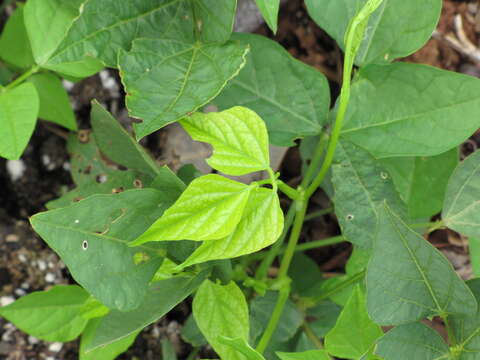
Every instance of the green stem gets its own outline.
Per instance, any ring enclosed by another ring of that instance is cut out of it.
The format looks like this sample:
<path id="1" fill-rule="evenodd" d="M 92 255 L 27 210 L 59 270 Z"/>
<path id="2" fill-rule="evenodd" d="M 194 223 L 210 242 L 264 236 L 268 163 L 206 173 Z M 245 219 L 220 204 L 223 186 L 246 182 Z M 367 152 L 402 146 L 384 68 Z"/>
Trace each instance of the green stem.
<path id="1" fill-rule="evenodd" d="M 438 220 L 438 221 L 422 223 L 419 223 L 411 224 L 408 226 L 414 229 L 418 229 L 427 228 L 427 229 L 426 233 L 430 233 L 434 231 L 442 228 L 445 226 L 442 220 Z"/>
<path id="2" fill-rule="evenodd" d="M 345 237 L 340 235 L 341 236 L 337 236 L 329 238 L 318 240 L 308 242 L 297 245 L 295 249 L 295 252 L 300 252 L 322 247 L 338 244 L 346 241 Z"/>
<path id="3" fill-rule="evenodd" d="M 305 221 L 308 221 L 318 217 L 324 216 L 324 215 L 332 213 L 334 211 L 333 207 L 329 207 L 329 208 L 324 209 L 310 213 L 305 216 Z"/>
<path id="4" fill-rule="evenodd" d="M 31 76 L 36 73 L 40 70 L 40 67 L 38 65 L 34 65 L 36 66 L 33 66 L 27 71 L 18 77 L 16 79 L 6 86 L 5 85 L 5 90 L 8 90 L 13 88 L 21 84 L 22 83 Z"/>
<path id="5" fill-rule="evenodd" d="M 326 299 L 327 299 L 338 292 L 357 282 L 361 280 L 365 277 L 366 271 L 364 270 L 352 276 L 346 280 L 340 283 L 334 287 L 322 294 L 318 296 L 310 298 L 309 304 L 316 304 Z"/>
<path id="6" fill-rule="evenodd" d="M 302 325 L 302 327 L 305 333 L 309 339 L 315 346 L 318 349 L 323 350 L 324 348 L 323 344 L 322 343 L 318 337 L 316 335 L 313 330 L 306 321 Z"/>
<path id="7" fill-rule="evenodd" d="M 314 154 L 303 179 L 300 185 L 304 188 L 307 188 L 310 184 L 315 175 L 315 171 L 316 171 L 319 165 L 328 143 L 329 135 L 325 132 L 320 135 L 320 138 L 315 149 Z"/>
<path id="8" fill-rule="evenodd" d="M 187 360 L 192 360 L 196 359 L 199 352 L 200 352 L 200 348 L 194 348 L 190 353 L 187 358 Z"/>
<path id="9" fill-rule="evenodd" d="M 281 191 L 291 199 L 294 200 L 299 200 L 300 195 L 298 191 L 287 184 L 280 180 L 277 180 L 277 184 L 280 191 Z"/>
<path id="10" fill-rule="evenodd" d="M 276 176 L 274 172 L 270 167 L 269 169 L 268 167 L 267 172 L 270 178 L 272 186 L 274 192 L 277 192 L 278 190 L 277 180 Z"/>
<path id="11" fill-rule="evenodd" d="M 285 286 L 287 287 L 280 288 L 279 295 L 273 311 L 271 315 L 270 320 L 256 348 L 257 351 L 261 354 L 263 354 L 267 347 L 272 336 L 276 329 L 278 323 L 283 312 L 284 305 L 288 299 L 290 292 L 290 286 Z"/>
<path id="12" fill-rule="evenodd" d="M 449 341 L 451 346 L 453 347 L 457 345 L 457 342 L 455 334 L 451 325 L 448 318 L 448 314 L 446 314 L 441 316 L 446 328 Z"/>

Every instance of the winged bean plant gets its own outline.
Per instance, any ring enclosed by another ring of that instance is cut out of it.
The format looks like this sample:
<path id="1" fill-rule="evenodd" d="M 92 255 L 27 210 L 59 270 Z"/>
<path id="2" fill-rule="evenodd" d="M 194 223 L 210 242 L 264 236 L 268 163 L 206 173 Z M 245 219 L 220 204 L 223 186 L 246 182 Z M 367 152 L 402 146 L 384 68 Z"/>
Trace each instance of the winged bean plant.
<path id="1" fill-rule="evenodd" d="M 475 275 L 480 275 L 478 239 L 480 235 L 480 155 L 478 151 L 459 162 L 459 146 L 479 128 L 480 80 L 429 66 L 396 61 L 421 48 L 437 26 L 442 0 L 305 0 L 309 14 L 344 50 L 343 78 L 339 98 L 331 105 L 328 82 L 321 72 L 298 61 L 274 41 L 260 35 L 232 33 L 237 0 L 74 0 L 28 0 L 25 6 L 19 6 L 6 25 L 1 40 L 1 58 L 16 70 L 30 68 L 0 89 L 0 154 L 9 158 L 18 158 L 26 145 L 40 107 L 40 117 L 65 125 L 70 115 L 55 108 L 54 101 L 39 90 L 59 74 L 80 78 L 106 67 L 118 69 L 126 92 L 126 105 L 135 122 L 133 138 L 99 102 L 92 102 L 91 131 L 72 132 L 68 141 L 74 189 L 46 206 L 50 210 L 32 216 L 31 226 L 62 259 L 78 285 L 55 286 L 49 290 L 31 293 L 0 309 L 0 314 L 26 333 L 47 341 L 70 341 L 80 337 L 80 359 L 113 359 L 127 349 L 144 328 L 168 314 L 175 306 L 192 296 L 191 312 L 180 334 L 193 350 L 187 359 L 196 359 L 207 343 L 224 360 L 301 359 L 471 360 L 480 358 L 480 281 L 462 281 L 444 255 L 428 242 L 423 235 L 447 227 L 469 238 Z M 204 175 L 185 167 L 176 174 L 158 163 L 137 141 L 175 121 L 195 140 L 212 145 L 213 153 L 206 161 L 217 173 Z M 327 278 L 303 251 L 348 241 L 354 247 L 343 275 Z M 299 141 L 303 164 L 302 178 L 297 185 L 287 184 L 270 164 L 270 145 L 295 146 Z M 327 214 L 336 215 L 342 234 L 332 238 L 313 240 L 301 232 L 306 221 Z M 256 0 L 268 25 L 276 32 L 279 0 Z M 309 200 L 321 188 L 328 196 L 334 208 L 316 210 Z M 260 171 L 265 179 L 244 184 L 233 178 Z M 177 358 L 168 341 L 162 341 L 164 359 Z M 446 337 L 430 326 L 432 321 L 445 327 Z M 210 103 L 217 111 L 202 111 Z M 46 115 L 51 111 L 60 116 L 54 119 Z"/>

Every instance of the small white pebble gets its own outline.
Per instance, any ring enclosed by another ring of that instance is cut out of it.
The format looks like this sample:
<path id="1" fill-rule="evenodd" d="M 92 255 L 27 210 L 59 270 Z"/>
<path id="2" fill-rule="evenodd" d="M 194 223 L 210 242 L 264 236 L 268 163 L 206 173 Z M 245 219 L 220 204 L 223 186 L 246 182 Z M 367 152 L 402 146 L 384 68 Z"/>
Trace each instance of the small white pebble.
<path id="1" fill-rule="evenodd" d="M 15 182 L 16 181 L 22 177 L 26 169 L 26 167 L 23 161 L 21 160 L 8 160 L 6 164 L 7 170 L 9 174 L 11 181 Z"/>
<path id="2" fill-rule="evenodd" d="M 26 291 L 23 289 L 19 288 L 14 290 L 14 294 L 20 297 L 24 296 L 25 294 L 26 296 Z"/>
<path id="3" fill-rule="evenodd" d="M 47 265 L 45 261 L 43 260 L 38 260 L 38 267 L 40 271 L 45 271 L 47 269 Z"/>
<path id="4" fill-rule="evenodd" d="M 27 258 L 24 254 L 20 253 L 19 255 L 18 253 L 18 258 L 20 262 L 24 263 L 27 262 Z"/>
<path id="5" fill-rule="evenodd" d="M 0 297 L 0 306 L 6 306 L 14 302 L 15 300 L 15 298 L 11 296 L 2 296 L 4 297 Z"/>
<path id="6" fill-rule="evenodd" d="M 39 339 L 38 339 L 35 337 L 30 335 L 28 338 L 28 342 L 33 345 L 37 344 L 39 343 Z"/>
<path id="7" fill-rule="evenodd" d="M 44 166 L 48 166 L 50 164 L 51 160 L 49 155 L 45 154 L 43 154 L 41 158 L 42 160 L 42 162 Z"/>
<path id="8" fill-rule="evenodd" d="M 23 282 L 21 285 L 21 288 L 25 289 L 29 289 L 30 287 L 30 286 L 27 282 Z"/>
<path id="9" fill-rule="evenodd" d="M 55 358 L 51 356 L 49 356 L 44 359 L 46 360 L 55 360 Z"/>
<path id="10" fill-rule="evenodd" d="M 50 344 L 48 350 L 54 352 L 58 352 L 62 349 L 63 345 L 63 344 L 59 342 L 55 342 Z"/>
<path id="11" fill-rule="evenodd" d="M 49 261 L 48 264 L 48 268 L 53 269 L 55 268 L 55 266 L 53 262 Z"/>
<path id="12" fill-rule="evenodd" d="M 45 276 L 45 281 L 49 283 L 53 283 L 55 281 L 55 277 L 53 273 L 47 273 Z"/>
<path id="13" fill-rule="evenodd" d="M 71 166 L 70 162 L 66 162 L 62 164 L 64 165 L 62 166 L 65 171 L 69 171 L 71 170 Z"/>
<path id="14" fill-rule="evenodd" d="M 63 80 L 62 83 L 62 84 L 65 89 L 65 90 L 70 91 L 72 90 L 75 84 L 74 83 L 67 80 Z"/>

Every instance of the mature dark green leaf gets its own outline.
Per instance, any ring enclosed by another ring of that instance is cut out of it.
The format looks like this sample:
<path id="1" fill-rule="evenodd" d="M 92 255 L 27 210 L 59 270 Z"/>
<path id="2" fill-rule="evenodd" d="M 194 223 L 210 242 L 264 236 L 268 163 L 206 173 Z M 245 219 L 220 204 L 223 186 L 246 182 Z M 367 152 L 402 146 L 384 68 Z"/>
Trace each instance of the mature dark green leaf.
<path id="1" fill-rule="evenodd" d="M 177 40 L 153 39 L 139 39 L 134 41 L 132 50 L 128 53 L 124 52 L 120 54 L 119 63 L 122 79 L 127 91 L 127 106 L 131 116 L 142 119 L 141 123 L 134 124 L 137 138 L 142 138 L 168 124 L 174 122 L 195 111 L 216 97 L 231 79 L 236 76 L 245 63 L 245 58 L 248 48 L 236 42 L 228 42 L 224 44 L 208 44 L 181 42 Z"/>
<path id="2" fill-rule="evenodd" d="M 18 159 L 22 154 L 26 147 L 35 127 L 39 108 L 39 97 L 34 85 L 30 83 L 24 83 L 10 90 L 0 92 L 0 140 L 0 156 L 10 159 Z"/>
<path id="3" fill-rule="evenodd" d="M 142 146 L 137 143 L 134 139 L 119 123 L 115 118 L 96 101 L 92 101 L 91 122 L 93 130 L 93 134 L 100 150 L 104 154 L 110 159 L 117 163 L 125 166 L 130 169 L 139 171 L 139 172 L 150 175 L 152 178 L 160 174 L 160 168 Z"/>
<path id="4" fill-rule="evenodd" d="M 449 347 L 438 333 L 427 325 L 420 323 L 410 323 L 412 324 L 401 325 L 391 330 L 378 341 L 378 346 L 375 353 L 387 360 L 402 360 L 406 359 L 413 360 L 429 360 L 450 359 L 449 355 Z"/>
<path id="5" fill-rule="evenodd" d="M 315 306 L 307 310 L 306 317 L 312 320 L 309 324 L 311 328 L 314 332 L 317 337 L 322 338 L 334 327 L 339 316 L 342 308 L 333 302 L 328 300 L 321 302 Z"/>
<path id="6" fill-rule="evenodd" d="M 414 218 L 430 217 L 441 211 L 448 180 L 459 160 L 458 148 L 453 149 L 440 155 L 429 157 L 401 157 L 381 159 L 380 162 L 389 172 L 400 195 L 407 205 L 410 218 Z"/>
<path id="7" fill-rule="evenodd" d="M 0 62 L 0 85 L 4 86 L 11 82 L 13 79 L 15 74 L 4 62 Z"/>
<path id="8" fill-rule="evenodd" d="M 479 214 L 480 204 L 480 151 L 476 151 L 457 166 L 449 181 L 446 192 L 442 217 L 445 225 L 465 235 L 476 237 L 480 237 L 480 218 Z"/>
<path id="9" fill-rule="evenodd" d="M 163 360 L 177 360 L 177 357 L 176 352 L 170 340 L 166 338 L 165 338 L 161 340 L 162 357 L 160 358 Z"/>
<path id="10" fill-rule="evenodd" d="M 23 69 L 27 68 L 33 65 L 34 61 L 31 48 L 27 34 L 24 21 L 24 7 L 20 5 L 9 18 L 0 37 L 0 58 L 4 60 L 15 67 Z"/>
<path id="11" fill-rule="evenodd" d="M 103 347 L 125 338 L 141 330 L 148 325 L 156 321 L 167 313 L 175 306 L 197 289 L 199 285 L 203 282 L 208 274 L 205 271 L 193 277 L 180 276 L 152 283 L 143 301 L 137 309 L 129 312 L 123 312 L 116 310 L 112 310 L 108 315 L 103 318 L 98 326 L 91 342 L 86 346 L 85 351 L 90 351 L 97 348 Z"/>
<path id="12" fill-rule="evenodd" d="M 422 65 L 397 62 L 390 65 L 370 65 L 360 70 L 357 81 L 352 85 L 351 98 L 345 119 L 345 124 L 342 130 L 342 136 L 369 151 L 376 158 L 400 156 L 430 156 L 443 153 L 459 145 L 471 135 L 479 126 L 475 116 L 480 110 L 480 81 L 473 77 Z M 399 107 L 399 98 L 404 105 Z"/>
<path id="13" fill-rule="evenodd" d="M 8 306 L 0 308 L 0 316 L 5 318 L 23 331 L 31 335 L 46 341 L 52 341 L 64 342 L 73 340 L 81 333 L 87 324 L 88 320 L 81 316 L 81 308 L 89 298 L 89 294 L 78 286 L 72 285 L 67 286 L 61 285 L 56 285 L 50 291 L 35 292 L 21 298 Z"/>
<path id="14" fill-rule="evenodd" d="M 36 86 L 40 101 L 40 105 L 38 117 L 58 124 L 70 130 L 76 130 L 77 126 L 75 116 L 67 93 L 64 88 L 60 79 L 56 76 L 50 73 L 42 73 L 31 76 L 28 81 L 32 82 Z"/>
<path id="15" fill-rule="evenodd" d="M 180 240 L 196 240 L 196 241 L 221 239 L 233 232 L 240 221 L 251 192 L 256 187 L 246 185 L 215 174 L 210 174 L 193 180 L 173 206 L 168 209 L 163 216 L 154 223 L 143 235 L 136 239 L 132 246 L 151 241 Z"/>
<path id="16" fill-rule="evenodd" d="M 223 110 L 238 105 L 246 106 L 258 113 L 265 120 L 269 133 L 271 143 L 282 146 L 292 146 L 295 139 L 310 135 L 318 135 L 321 131 L 322 125 L 326 123 L 330 101 L 330 94 L 327 80 L 319 71 L 296 60 L 277 43 L 259 35 L 235 33 L 231 38 L 251 47 L 244 69 L 231 82 L 213 102 Z"/>
<path id="17" fill-rule="evenodd" d="M 383 325 L 396 325 L 419 320 L 432 315 L 459 314 L 475 314 L 477 310 L 477 302 L 469 289 L 455 272 L 452 266 L 446 258 L 420 235 L 411 229 L 385 204 L 381 210 L 376 241 L 372 257 L 368 265 L 366 281 L 367 287 L 367 304 L 370 317 L 377 323 Z"/>
<path id="18" fill-rule="evenodd" d="M 245 356 L 247 360 L 266 360 L 263 356 L 251 347 L 245 339 L 239 338 L 232 338 L 220 336 L 218 340 L 221 344 L 225 345 L 230 346 Z"/>
<path id="19" fill-rule="evenodd" d="M 313 259 L 306 255 L 302 253 L 298 253 L 293 256 L 292 262 L 289 268 L 288 274 L 292 281 L 292 292 L 302 295 L 309 289 L 315 286 L 322 278 L 322 274 L 318 265 Z M 308 274 L 308 276 L 304 275 Z"/>
<path id="20" fill-rule="evenodd" d="M 325 348 L 331 354 L 340 358 L 351 359 L 357 359 L 369 351 L 372 347 L 377 339 L 383 335 L 382 329 L 371 320 L 368 315 L 365 296 L 359 285 L 357 285 L 338 318 L 335 327 L 325 336 Z"/>
<path id="21" fill-rule="evenodd" d="M 442 0 L 426 0 L 422 1 L 412 0 L 385 0 L 381 6 L 374 12 L 369 20 L 367 29 L 356 59 L 357 65 L 365 65 L 371 63 L 382 63 L 406 56 L 414 52 L 423 46 L 431 36 L 438 22 L 442 6 Z M 365 0 L 306 0 L 307 10 L 317 24 L 330 34 L 344 50 L 344 40 L 346 31 L 351 20 L 367 1 Z M 415 14 L 423 14 L 416 18 Z"/>
<path id="22" fill-rule="evenodd" d="M 238 338 L 248 342 L 249 334 L 249 323 L 248 306 L 245 298 L 242 292 L 234 282 L 225 285 L 215 284 L 207 279 L 200 287 L 195 296 L 193 303 L 193 314 L 197 323 L 203 334 L 214 349 L 222 358 L 232 360 L 244 360 L 243 355 L 233 348 L 220 342 L 218 336 L 224 336 L 232 338 Z"/>
<path id="23" fill-rule="evenodd" d="M 332 180 L 335 191 L 334 203 L 336 212 L 343 234 L 349 241 L 362 248 L 369 248 L 373 246 L 378 220 L 378 208 L 386 200 L 402 215 L 406 214 L 406 209 L 395 189 L 389 173 L 366 151 L 344 140 L 337 148 L 335 162 L 332 168 Z"/>
<path id="24" fill-rule="evenodd" d="M 229 175 L 244 175 L 252 172 L 265 170 L 270 167 L 268 134 L 263 120 L 252 110 L 239 106 L 217 113 L 212 112 L 207 114 L 201 113 L 196 113 L 182 120 L 181 123 L 184 128 L 194 140 L 206 142 L 214 147 L 213 155 L 206 161 L 211 167 Z"/>
<path id="25" fill-rule="evenodd" d="M 164 200 L 162 194 L 152 189 L 138 189 L 112 195 L 95 195 L 67 207 L 38 214 L 30 218 L 34 228 L 53 250 L 57 252 L 68 267 L 74 278 L 94 296 L 108 307 L 125 311 L 136 309 L 145 295 L 149 282 L 162 261 L 165 251 L 156 244 L 134 248 L 129 247 L 128 243 L 145 231 L 163 212 L 170 204 Z M 141 261 L 137 261 L 136 254 L 142 254 Z"/>
<path id="26" fill-rule="evenodd" d="M 461 360 L 476 360 L 480 354 L 480 309 L 475 316 L 460 317 L 454 316 L 452 319 L 452 323 L 455 339 L 457 342 L 456 350 L 458 355 L 456 359 Z M 480 279 L 474 279 L 467 282 L 468 285 L 479 302 L 480 300 Z"/>
<path id="27" fill-rule="evenodd" d="M 106 347 L 97 348 L 91 351 L 87 352 L 85 350 L 94 337 L 97 329 L 102 320 L 101 318 L 95 318 L 97 319 L 90 320 L 82 335 L 79 352 L 80 354 L 80 360 L 114 360 L 119 355 L 127 350 L 133 343 L 139 332 L 135 332 L 128 336 L 105 346 Z"/>
<path id="28" fill-rule="evenodd" d="M 470 259 L 474 276 L 476 277 L 480 277 L 480 239 L 479 239 L 475 237 L 471 237 L 468 239 L 469 251 Z"/>
<path id="29" fill-rule="evenodd" d="M 251 192 L 242 214 L 240 220 L 230 234 L 223 238 L 212 241 L 206 241 L 180 266 L 184 267 L 203 262 L 214 260 L 231 258 L 256 252 L 270 245 L 276 241 L 282 233 L 284 220 L 277 193 L 270 189 L 260 188 L 255 188 Z M 236 219 L 236 213 L 228 216 L 228 224 L 233 223 Z"/>
<path id="30" fill-rule="evenodd" d="M 207 344 L 207 341 L 201 332 L 196 323 L 195 319 L 192 314 L 187 318 L 187 320 L 181 330 L 181 336 L 184 341 L 190 344 L 194 347 L 199 347 Z"/>
<path id="31" fill-rule="evenodd" d="M 133 39 L 142 38 L 169 39 L 193 43 L 195 39 L 193 28 L 197 27 L 201 41 L 208 42 L 226 41 L 231 33 L 236 5 L 236 0 L 223 1 L 220 7 L 216 1 L 214 6 L 212 0 L 135 0 L 127 3 L 114 0 L 92 0 L 85 2 L 80 17 L 76 19 L 69 31 L 49 61 L 49 64 L 67 63 L 82 60 L 86 55 L 101 59 L 108 67 L 116 67 L 118 50 L 130 50 Z"/>
<path id="32" fill-rule="evenodd" d="M 277 30 L 278 14 L 280 6 L 280 0 L 255 0 L 258 7 L 263 17 L 271 30 L 272 30 L 275 34 Z"/>
<path id="33" fill-rule="evenodd" d="M 312 350 L 308 351 L 299 353 L 290 353 L 278 352 L 276 353 L 279 357 L 282 360 L 330 360 L 331 358 L 326 351 L 322 350 Z"/>

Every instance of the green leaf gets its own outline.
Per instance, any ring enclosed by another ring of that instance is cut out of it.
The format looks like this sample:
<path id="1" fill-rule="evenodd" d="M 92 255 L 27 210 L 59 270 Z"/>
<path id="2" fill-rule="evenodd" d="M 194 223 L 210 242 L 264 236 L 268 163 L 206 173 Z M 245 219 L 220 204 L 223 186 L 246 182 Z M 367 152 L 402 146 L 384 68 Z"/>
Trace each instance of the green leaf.
<path id="1" fill-rule="evenodd" d="M 353 359 L 357 359 L 369 351 L 377 339 L 383 335 L 383 330 L 370 319 L 367 312 L 366 299 L 359 285 L 357 285 L 349 298 L 338 319 L 334 328 L 325 336 L 325 347 L 328 353 L 340 358 Z"/>
<path id="2" fill-rule="evenodd" d="M 165 251 L 155 244 L 131 249 L 127 244 L 146 230 L 163 212 L 169 206 L 160 193 L 152 189 L 138 189 L 112 195 L 95 195 L 68 207 L 37 214 L 31 218 L 32 226 L 54 251 L 56 251 L 68 267 L 74 278 L 79 283 L 101 302 L 110 308 L 126 311 L 134 309 L 139 305 L 146 293 L 149 282 L 160 265 Z M 137 265 L 134 258 L 137 253 L 143 254 L 143 261 Z"/>
<path id="3" fill-rule="evenodd" d="M 292 280 L 291 287 L 292 285 L 292 293 L 296 293 L 302 295 L 311 288 L 315 286 L 322 278 L 322 274 L 320 270 L 319 265 L 313 259 L 306 255 L 298 251 L 294 256 L 291 264 L 288 271 L 288 275 Z M 306 277 L 305 274 L 310 274 Z"/>
<path id="4" fill-rule="evenodd" d="M 334 327 L 339 316 L 342 308 L 336 304 L 331 301 L 327 300 L 319 303 L 314 307 L 307 310 L 306 316 L 309 320 L 313 320 L 309 324 L 311 328 L 317 337 L 322 338 Z"/>
<path id="5" fill-rule="evenodd" d="M 311 350 L 309 351 L 297 353 L 292 353 L 278 352 L 276 353 L 281 360 L 331 360 L 331 359 L 326 351 L 322 350 Z"/>
<path id="6" fill-rule="evenodd" d="M 58 47 L 76 18 L 80 14 L 82 4 L 86 2 L 85 0 L 71 0 L 67 1 L 59 0 L 28 0 L 25 6 L 25 24 L 35 60 L 37 64 L 45 64 Z"/>
<path id="7" fill-rule="evenodd" d="M 106 316 L 102 319 L 95 332 L 92 341 L 87 344 L 85 350 L 87 352 L 103 347 L 125 338 L 143 329 L 143 328 L 156 321 L 166 314 L 193 292 L 205 279 L 208 274 L 205 271 L 193 277 L 180 276 L 152 283 L 149 288 L 147 294 L 138 308 L 129 312 L 122 312 L 117 310 L 113 310 Z"/>
<path id="8" fill-rule="evenodd" d="M 89 294 L 78 286 L 72 285 L 67 286 L 61 285 L 56 285 L 50 291 L 35 292 L 21 298 L 8 306 L 0 308 L 0 316 L 5 318 L 23 331 L 42 340 L 54 342 L 66 342 L 75 339 L 83 330 L 87 324 L 87 320 L 81 316 L 80 310 L 89 297 Z"/>
<path id="9" fill-rule="evenodd" d="M 435 29 L 440 16 L 442 5 L 442 0 L 426 0 L 421 2 L 414 0 L 397 1 L 385 0 L 378 10 L 373 13 L 368 23 L 368 27 L 356 59 L 356 64 L 361 66 L 371 63 L 382 63 L 410 55 L 425 44 Z M 344 42 L 345 34 L 351 20 L 362 7 L 367 0 L 306 0 L 307 10 L 317 24 L 336 40 L 340 47 L 344 48 Z M 422 18 L 417 18 L 412 14 L 422 14 Z"/>
<path id="10" fill-rule="evenodd" d="M 111 310 L 108 308 L 99 301 L 92 296 L 89 297 L 89 298 L 82 307 L 80 311 L 82 317 L 88 320 L 104 316 Z"/>
<path id="11" fill-rule="evenodd" d="M 263 188 L 255 188 L 251 193 L 240 220 L 237 225 L 230 234 L 223 238 L 217 240 L 204 242 L 180 267 L 184 267 L 203 262 L 214 260 L 232 258 L 256 252 L 272 244 L 278 239 L 282 232 L 284 220 L 277 193 L 271 190 Z M 230 215 L 229 225 L 235 221 Z"/>
<path id="12" fill-rule="evenodd" d="M 222 1 L 222 6 L 211 0 L 134 0 L 126 5 L 115 0 L 92 0 L 85 2 L 80 17 L 76 20 L 48 63 L 54 64 L 78 61 L 88 55 L 102 60 L 108 67 L 116 67 L 118 50 L 130 50 L 133 39 L 142 38 L 169 39 L 193 43 L 195 39 L 193 28 L 197 27 L 199 34 L 199 40 L 210 42 L 226 41 L 231 33 L 236 5 L 236 0 Z"/>
<path id="13" fill-rule="evenodd" d="M 242 292 L 233 281 L 226 285 L 215 284 L 207 279 L 199 288 L 193 300 L 193 314 L 200 329 L 210 344 L 221 358 L 232 360 L 244 360 L 243 354 L 241 355 L 234 349 L 227 345 L 222 344 L 219 340 L 220 335 L 232 338 L 238 338 L 247 342 L 249 335 L 249 319 L 247 302 Z"/>
<path id="14" fill-rule="evenodd" d="M 231 79 L 236 76 L 245 63 L 245 57 L 249 48 L 236 42 L 228 42 L 222 45 L 218 44 L 183 43 L 177 40 L 151 39 L 139 39 L 134 41 L 132 50 L 128 53 L 122 52 L 119 57 L 119 68 L 127 94 L 126 102 L 130 115 L 144 121 L 134 124 L 138 140 L 168 124 L 176 121 L 193 112 L 216 97 Z"/>
<path id="15" fill-rule="evenodd" d="M 10 159 L 18 159 L 23 153 L 34 130 L 36 124 L 39 107 L 39 101 L 38 94 L 33 84 L 29 83 L 24 83 L 10 90 L 0 92 L 0 137 L 3 141 L 0 141 L 0 156 Z"/>
<path id="16" fill-rule="evenodd" d="M 480 199 L 479 195 L 480 187 L 480 167 L 479 163 L 480 159 L 480 151 L 476 151 L 457 166 L 450 179 L 447 187 L 442 214 L 443 223 L 454 230 L 468 236 L 476 237 L 480 237 L 480 218 L 479 214 L 480 204 Z"/>
<path id="17" fill-rule="evenodd" d="M 462 360 L 473 360 L 477 359 L 480 353 L 480 311 L 476 312 L 475 316 L 461 317 L 454 316 L 451 322 L 457 343 L 456 349 L 459 356 L 455 359 Z M 476 297 L 477 301 L 480 301 L 480 279 L 474 279 L 467 282 L 468 285 Z"/>
<path id="18" fill-rule="evenodd" d="M 368 266 L 366 279 L 367 289 L 367 304 L 370 317 L 377 323 L 383 325 L 396 325 L 419 320 L 432 315 L 461 314 L 469 315 L 477 312 L 477 303 L 470 290 L 455 272 L 452 266 L 446 258 L 420 235 L 411 229 L 385 204 L 384 208 L 380 210 L 380 216 L 376 242 L 371 260 Z"/>
<path id="19" fill-rule="evenodd" d="M 293 140 L 306 136 L 319 134 L 327 120 L 328 111 L 330 106 L 330 93 L 328 83 L 324 75 L 317 70 L 295 59 L 282 47 L 276 42 L 259 35 L 234 33 L 232 39 L 250 47 L 246 65 L 213 102 L 223 110 L 238 105 L 248 107 L 260 115 L 266 123 L 269 133 L 271 143 L 282 146 L 294 146 Z"/>
<path id="20" fill-rule="evenodd" d="M 245 339 L 239 338 L 231 338 L 223 336 L 220 336 L 218 340 L 221 344 L 229 346 L 235 349 L 246 357 L 247 360 L 265 360 L 265 358 L 259 353 L 250 346 Z"/>
<path id="21" fill-rule="evenodd" d="M 334 201 L 336 214 L 342 230 L 342 234 L 352 243 L 362 248 L 371 248 L 374 242 L 378 219 L 378 207 L 386 200 L 398 211 L 402 214 L 406 213 L 405 207 L 395 189 L 389 173 L 366 151 L 346 141 L 342 141 L 337 147 L 334 163 L 332 167 L 332 180 L 335 191 Z"/>
<path id="22" fill-rule="evenodd" d="M 420 323 L 412 323 L 396 327 L 385 334 L 378 342 L 377 348 L 375 352 L 387 360 L 402 360 L 406 359 L 413 360 L 430 360 L 449 359 L 449 347 L 438 333 L 427 325 Z"/>
<path id="23" fill-rule="evenodd" d="M 407 205 L 409 217 L 414 219 L 417 218 L 430 217 L 441 211 L 448 180 L 459 161 L 458 148 L 453 149 L 440 155 L 429 157 L 406 157 L 381 159 L 380 163 L 388 170 L 392 177 L 396 188 Z"/>
<path id="24" fill-rule="evenodd" d="M 470 259 L 474 276 L 476 277 L 480 277 L 480 239 L 479 239 L 475 237 L 471 237 L 468 239 L 469 251 Z"/>
<path id="25" fill-rule="evenodd" d="M 351 141 L 369 151 L 376 158 L 403 156 L 430 156 L 443 153 L 459 145 L 477 130 L 478 124 L 475 117 L 480 108 L 480 81 L 473 77 L 439 69 L 424 65 L 402 63 L 398 62 L 390 65 L 371 65 L 360 70 L 357 81 L 352 85 L 350 102 L 345 118 L 345 123 L 341 133 L 342 137 Z M 404 105 L 399 107 L 399 98 Z"/>
<path id="26" fill-rule="evenodd" d="M 67 93 L 63 87 L 61 80 L 56 76 L 50 73 L 43 73 L 31 76 L 28 80 L 34 84 L 38 93 L 40 101 L 40 105 L 38 117 L 58 124 L 70 130 L 76 130 L 77 126 L 75 116 Z"/>
<path id="27" fill-rule="evenodd" d="M 168 209 L 161 218 L 156 221 L 148 230 L 130 245 L 133 246 L 152 241 L 179 240 L 215 240 L 220 239 L 232 233 L 240 221 L 251 192 L 255 186 L 249 186 L 215 174 L 210 174 L 193 180 L 173 206 Z"/>
<path id="28" fill-rule="evenodd" d="M 177 360 L 177 358 L 175 350 L 172 344 L 168 339 L 165 338 L 161 340 L 162 358 L 162 360 Z"/>
<path id="29" fill-rule="evenodd" d="M 15 74 L 5 63 L 1 62 L 0 63 L 0 85 L 5 86 L 12 81 L 15 75 Z"/>
<path id="30" fill-rule="evenodd" d="M 80 360 L 114 360 L 119 355 L 126 351 L 133 343 L 138 334 L 138 331 L 126 337 L 100 348 L 96 348 L 95 350 L 87 352 L 85 350 L 87 346 L 93 339 L 96 331 L 102 319 L 99 318 L 90 320 L 82 335 L 79 352 L 80 354 Z"/>
<path id="31" fill-rule="evenodd" d="M 134 139 L 119 123 L 114 117 L 95 100 L 92 102 L 91 121 L 94 136 L 100 150 L 110 159 L 117 163 L 125 166 L 129 168 L 149 175 L 154 177 L 160 174 L 160 168 L 142 146 L 137 143 Z"/>
<path id="32" fill-rule="evenodd" d="M 219 113 L 196 113 L 182 120 L 181 124 L 193 139 L 211 144 L 214 149 L 213 155 L 206 162 L 215 169 L 230 175 L 244 175 L 249 173 L 268 169 L 270 166 L 268 136 L 264 121 L 253 111 L 246 108 L 237 106 Z"/>
<path id="33" fill-rule="evenodd" d="M 194 347 L 199 347 L 207 344 L 207 341 L 196 324 L 195 319 L 192 314 L 188 318 L 181 330 L 181 336 L 184 341 L 190 344 Z"/>
<path id="34" fill-rule="evenodd" d="M 277 32 L 278 15 L 280 4 L 280 0 L 255 0 L 258 7 L 263 17 L 271 30 L 275 33 Z"/>
<path id="35" fill-rule="evenodd" d="M 34 65 L 34 61 L 31 48 L 24 23 L 24 6 L 19 5 L 13 14 L 9 18 L 0 37 L 0 58 L 17 68 L 24 69 Z"/>

